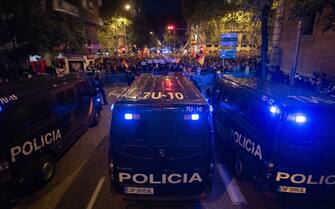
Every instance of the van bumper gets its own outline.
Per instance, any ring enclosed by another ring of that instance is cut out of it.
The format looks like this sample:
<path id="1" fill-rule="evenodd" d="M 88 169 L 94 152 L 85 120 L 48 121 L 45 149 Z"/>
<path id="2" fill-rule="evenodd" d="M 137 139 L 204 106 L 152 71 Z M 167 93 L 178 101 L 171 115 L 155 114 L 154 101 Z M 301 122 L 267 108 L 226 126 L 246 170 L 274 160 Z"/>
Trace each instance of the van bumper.
<path id="1" fill-rule="evenodd" d="M 208 186 L 205 191 L 200 194 L 190 195 L 179 195 L 181 196 L 175 195 L 158 195 L 160 194 L 152 195 L 145 195 L 137 194 L 139 195 L 130 194 L 126 194 L 123 190 L 124 186 L 122 185 L 118 185 L 118 184 L 111 181 L 110 186 L 112 194 L 113 194 L 122 198 L 123 199 L 127 200 L 144 201 L 168 201 L 172 200 L 177 201 L 192 201 L 202 199 L 200 200 L 207 199 L 211 194 L 211 186 Z"/>
<path id="2" fill-rule="evenodd" d="M 313 178 L 312 182 L 319 182 L 320 178 L 323 173 L 321 172 L 316 173 L 312 171 L 303 171 L 295 168 L 279 167 L 275 167 L 272 172 L 265 172 L 265 175 L 258 179 L 257 183 L 260 184 L 265 196 L 271 199 L 282 199 L 303 200 L 307 200 L 316 201 L 320 200 L 325 201 L 332 199 L 335 192 L 335 185 L 313 184 L 307 183 L 308 180 L 300 184 L 292 183 L 290 178 L 293 175 L 298 174 L 297 179 L 298 181 L 302 178 Z M 279 179 L 282 181 L 277 180 L 279 173 L 280 172 L 287 177 L 287 174 L 291 176 L 286 179 Z M 325 172 L 329 175 L 334 174 L 335 176 L 335 172 Z M 288 191 L 292 189 L 294 191 Z"/>

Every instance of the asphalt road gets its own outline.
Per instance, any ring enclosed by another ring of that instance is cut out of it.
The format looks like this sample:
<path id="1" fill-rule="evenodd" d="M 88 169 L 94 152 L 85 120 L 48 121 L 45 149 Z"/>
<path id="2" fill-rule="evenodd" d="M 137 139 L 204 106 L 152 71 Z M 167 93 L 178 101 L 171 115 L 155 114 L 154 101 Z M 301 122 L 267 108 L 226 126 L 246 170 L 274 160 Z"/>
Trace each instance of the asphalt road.
<path id="1" fill-rule="evenodd" d="M 127 209 L 214 209 L 331 209 L 332 207 L 318 203 L 313 203 L 280 201 L 276 201 L 265 198 L 263 194 L 257 190 L 252 183 L 239 181 L 230 174 L 230 167 L 226 157 L 220 154 L 222 150 L 219 144 L 215 144 L 215 163 L 214 176 L 212 185 L 213 189 L 209 196 L 196 201 L 162 202 L 133 202 L 116 195 L 111 192 L 109 185 L 107 157 L 108 143 L 108 134 L 110 126 L 110 120 L 111 116 L 110 105 L 115 101 L 115 97 L 122 91 L 122 87 L 116 87 L 105 90 L 108 94 L 109 105 L 104 107 L 100 125 L 94 128 L 89 129 L 57 163 L 57 170 L 55 176 L 51 182 L 37 191 L 20 199 L 13 201 L 13 208 L 18 209 Z"/>

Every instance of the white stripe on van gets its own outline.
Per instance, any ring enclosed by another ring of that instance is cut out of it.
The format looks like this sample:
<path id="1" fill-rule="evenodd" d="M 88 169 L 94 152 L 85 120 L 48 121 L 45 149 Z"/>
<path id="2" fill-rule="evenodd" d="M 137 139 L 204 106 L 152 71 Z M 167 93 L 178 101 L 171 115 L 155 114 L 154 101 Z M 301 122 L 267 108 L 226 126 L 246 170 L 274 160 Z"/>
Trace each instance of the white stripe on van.
<path id="1" fill-rule="evenodd" d="M 216 167 L 221 178 L 226 187 L 226 191 L 227 191 L 229 196 L 231 200 L 234 205 L 247 205 L 247 202 L 240 189 L 236 183 L 235 179 L 231 177 L 226 168 L 223 164 L 218 164 L 217 162 Z"/>

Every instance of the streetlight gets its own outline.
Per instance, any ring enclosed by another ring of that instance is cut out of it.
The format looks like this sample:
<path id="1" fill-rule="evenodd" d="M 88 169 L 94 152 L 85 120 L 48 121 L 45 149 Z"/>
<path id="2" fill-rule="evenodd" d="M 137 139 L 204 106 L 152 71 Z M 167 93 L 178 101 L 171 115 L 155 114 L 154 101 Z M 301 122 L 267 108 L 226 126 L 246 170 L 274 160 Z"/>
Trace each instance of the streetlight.
<path id="1" fill-rule="evenodd" d="M 131 7 L 131 5 L 130 4 L 126 4 L 125 7 L 126 10 L 129 11 Z"/>
<path id="2" fill-rule="evenodd" d="M 126 48 L 126 28 L 125 24 L 123 25 L 124 29 L 124 48 Z M 124 4 L 124 8 L 127 12 L 128 11 L 131 9 L 131 5 L 130 4 L 126 4 L 125 6 Z M 114 16 L 115 20 L 117 18 L 118 12 L 121 7 L 120 5 L 116 10 Z M 117 47 L 116 49 L 116 53 L 118 52 Z"/>
<path id="3" fill-rule="evenodd" d="M 130 4 L 126 4 L 125 6 L 124 4 L 124 8 L 127 12 L 128 11 L 131 9 L 131 5 Z M 123 6 L 119 6 L 116 10 L 114 16 L 116 18 L 117 18 L 119 9 Z"/>

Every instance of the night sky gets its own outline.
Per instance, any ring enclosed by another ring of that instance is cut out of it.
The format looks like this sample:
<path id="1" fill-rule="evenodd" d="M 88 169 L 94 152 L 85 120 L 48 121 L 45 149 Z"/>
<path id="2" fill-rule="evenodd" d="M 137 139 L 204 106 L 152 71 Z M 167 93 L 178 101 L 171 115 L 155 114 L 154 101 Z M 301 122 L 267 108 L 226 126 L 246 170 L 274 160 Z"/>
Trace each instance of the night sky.
<path id="1" fill-rule="evenodd" d="M 162 35 L 168 24 L 173 24 L 177 27 L 180 28 L 184 28 L 185 26 L 182 15 L 181 14 L 181 0 L 142 0 L 142 8 L 151 24 L 153 28 L 153 29 L 157 35 Z"/>

